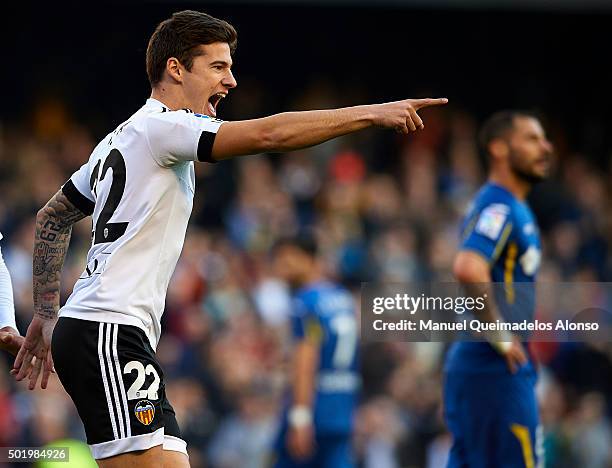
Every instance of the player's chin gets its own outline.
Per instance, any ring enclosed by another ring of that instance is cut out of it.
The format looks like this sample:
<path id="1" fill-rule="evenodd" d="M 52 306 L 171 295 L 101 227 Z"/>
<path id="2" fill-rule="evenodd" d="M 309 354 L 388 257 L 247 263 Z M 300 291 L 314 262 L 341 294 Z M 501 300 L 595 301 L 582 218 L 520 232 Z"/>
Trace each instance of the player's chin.
<path id="1" fill-rule="evenodd" d="M 533 171 L 533 177 L 540 180 L 544 180 L 548 178 L 550 176 L 551 170 L 551 166 L 549 162 L 544 162 L 537 165 L 536 166 Z"/>
<path id="2" fill-rule="evenodd" d="M 530 178 L 532 182 L 540 182 L 545 180 L 549 178 L 550 170 L 548 169 L 544 170 L 538 170 L 534 171 L 530 174 Z"/>
<path id="3" fill-rule="evenodd" d="M 210 110 L 207 104 L 205 107 L 200 110 L 199 114 L 204 115 L 211 117 L 216 117 L 216 112 Z"/>
<path id="4" fill-rule="evenodd" d="M 519 172 L 522 172 L 522 177 L 533 183 L 541 181 L 547 179 L 551 171 L 551 164 L 549 160 L 538 160 L 530 165 L 530 166 Z"/>
<path id="5" fill-rule="evenodd" d="M 215 117 L 216 115 L 216 111 L 214 107 L 209 100 L 205 100 L 202 104 L 198 106 L 197 111 L 196 108 L 191 109 L 198 114 L 203 115 L 205 115 L 211 117 Z"/>
<path id="6" fill-rule="evenodd" d="M 213 95 L 206 101 L 204 108 L 204 112 L 202 112 L 202 114 L 215 118 L 217 115 L 217 106 L 220 100 Z"/>

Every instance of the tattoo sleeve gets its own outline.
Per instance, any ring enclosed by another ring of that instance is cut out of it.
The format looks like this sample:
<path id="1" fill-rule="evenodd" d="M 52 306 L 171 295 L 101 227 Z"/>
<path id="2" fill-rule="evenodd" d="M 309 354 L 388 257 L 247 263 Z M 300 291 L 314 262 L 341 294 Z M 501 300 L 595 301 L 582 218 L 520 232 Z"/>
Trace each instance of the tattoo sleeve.
<path id="1" fill-rule="evenodd" d="M 60 189 L 37 214 L 33 258 L 33 291 L 34 313 L 42 318 L 54 319 L 59 311 L 60 299 L 60 284 L 61 272 L 71 235 L 72 225 L 86 216 L 68 200 L 64 193 Z"/>

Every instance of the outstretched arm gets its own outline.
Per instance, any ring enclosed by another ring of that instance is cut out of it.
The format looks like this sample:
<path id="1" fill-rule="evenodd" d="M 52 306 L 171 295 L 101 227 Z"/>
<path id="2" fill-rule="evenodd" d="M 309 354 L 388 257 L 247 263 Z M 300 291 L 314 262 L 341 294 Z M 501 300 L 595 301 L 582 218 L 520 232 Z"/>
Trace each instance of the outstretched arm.
<path id="1" fill-rule="evenodd" d="M 406 134 L 425 127 L 417 111 L 426 107 L 445 104 L 449 101 L 443 97 L 439 99 L 412 99 L 382 104 L 351 107 L 338 109 L 283 113 L 259 119 L 229 122 L 224 123 L 218 130 L 212 149 L 212 157 L 217 161 L 237 156 L 267 152 L 285 152 L 315 145 L 340 136 L 358 131 L 373 126 L 393 129 Z"/>
<path id="2" fill-rule="evenodd" d="M 57 318 L 60 301 L 60 284 L 61 272 L 71 235 L 72 225 L 86 216 L 68 200 L 61 189 L 51 199 L 37 214 L 33 260 L 33 289 L 34 317 L 29 327 L 23 344 L 17 356 L 14 367 L 17 372 L 16 379 L 21 380 L 30 375 L 29 389 L 34 389 L 44 362 L 41 388 L 46 388 L 49 376 L 53 366 L 50 350 L 51 337 Z M 36 358 L 34 368 L 30 370 L 32 357 Z"/>

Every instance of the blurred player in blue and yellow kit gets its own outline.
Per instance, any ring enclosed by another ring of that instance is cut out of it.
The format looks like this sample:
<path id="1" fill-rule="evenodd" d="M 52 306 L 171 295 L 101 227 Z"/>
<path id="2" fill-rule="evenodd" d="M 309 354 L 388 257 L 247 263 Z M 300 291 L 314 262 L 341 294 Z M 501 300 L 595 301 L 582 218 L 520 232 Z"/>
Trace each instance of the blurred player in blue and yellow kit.
<path id="1" fill-rule="evenodd" d="M 533 184 L 547 177 L 551 164 L 552 148 L 538 119 L 526 113 L 507 111 L 493 115 L 482 127 L 480 142 L 489 162 L 489 180 L 478 193 L 462 225 L 460 250 L 454 262 L 454 274 L 470 295 L 488 295 L 487 307 L 474 318 L 492 323 L 498 320 L 507 322 L 532 321 L 535 312 L 534 283 L 541 256 L 539 232 L 534 215 L 525 200 Z M 507 331 L 488 334 L 487 341 L 463 341 L 455 343 L 449 351 L 445 367 L 444 403 L 446 420 L 454 439 L 448 466 L 454 468 L 536 468 L 541 461 L 537 404 L 535 395 L 536 369 L 520 337 Z"/>
<path id="2" fill-rule="evenodd" d="M 274 250 L 274 261 L 277 274 L 288 282 L 294 292 L 291 326 L 293 335 L 291 391 L 283 416 L 281 427 L 275 449 L 275 467 L 348 468 L 354 466 L 351 447 L 353 415 L 357 402 L 360 385 L 360 376 L 358 372 L 358 332 L 353 298 L 347 290 L 325 279 L 317 255 L 316 243 L 312 237 L 306 235 L 279 241 Z"/>

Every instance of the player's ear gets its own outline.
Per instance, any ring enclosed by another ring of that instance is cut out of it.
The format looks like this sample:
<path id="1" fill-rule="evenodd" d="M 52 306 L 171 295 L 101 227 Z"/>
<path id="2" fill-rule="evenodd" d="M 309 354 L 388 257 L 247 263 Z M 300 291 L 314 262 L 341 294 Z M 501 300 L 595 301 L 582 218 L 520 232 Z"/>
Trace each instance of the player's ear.
<path id="1" fill-rule="evenodd" d="M 503 158 L 507 157 L 509 152 L 509 148 L 507 142 L 500 138 L 492 140 L 489 144 L 489 154 L 495 159 Z"/>
<path id="2" fill-rule="evenodd" d="M 169 57 L 167 61 L 166 66 L 166 70 L 170 77 L 177 82 L 182 82 L 183 71 L 182 66 L 177 58 L 173 57 Z"/>

